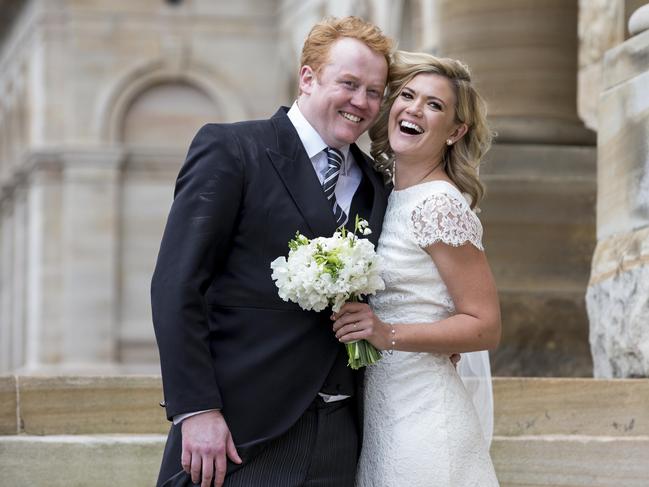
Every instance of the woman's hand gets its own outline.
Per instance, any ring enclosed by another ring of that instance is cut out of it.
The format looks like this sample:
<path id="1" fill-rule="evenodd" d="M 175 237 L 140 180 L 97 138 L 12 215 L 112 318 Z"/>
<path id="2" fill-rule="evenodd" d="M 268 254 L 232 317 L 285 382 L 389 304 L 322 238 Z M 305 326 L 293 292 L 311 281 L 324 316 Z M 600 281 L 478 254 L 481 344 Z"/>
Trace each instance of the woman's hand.
<path id="1" fill-rule="evenodd" d="M 335 320 L 333 327 L 336 337 L 340 342 L 347 343 L 364 339 L 371 343 L 375 347 L 380 350 L 385 350 L 391 348 L 390 341 L 391 326 L 380 320 L 366 303 L 352 302 L 346 302 L 338 312 L 332 315 L 332 319 Z"/>

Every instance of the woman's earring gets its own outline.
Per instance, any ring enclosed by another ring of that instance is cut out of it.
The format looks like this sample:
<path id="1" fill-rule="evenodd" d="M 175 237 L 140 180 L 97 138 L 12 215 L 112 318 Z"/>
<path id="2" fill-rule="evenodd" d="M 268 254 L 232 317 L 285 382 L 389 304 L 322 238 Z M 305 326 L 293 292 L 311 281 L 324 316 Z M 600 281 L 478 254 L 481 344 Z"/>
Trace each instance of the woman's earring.
<path id="1" fill-rule="evenodd" d="M 450 138 L 446 140 L 446 144 L 449 146 L 451 146 L 453 143 L 452 138 L 451 140 Z"/>

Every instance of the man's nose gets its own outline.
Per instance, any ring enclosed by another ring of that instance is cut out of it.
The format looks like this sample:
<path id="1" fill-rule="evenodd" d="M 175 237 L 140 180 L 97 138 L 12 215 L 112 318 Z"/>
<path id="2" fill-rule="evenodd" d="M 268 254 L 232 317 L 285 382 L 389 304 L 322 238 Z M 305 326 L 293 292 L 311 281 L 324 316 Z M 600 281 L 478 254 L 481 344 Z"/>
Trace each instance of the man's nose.
<path id="1" fill-rule="evenodd" d="M 354 106 L 365 109 L 368 105 L 367 99 L 367 93 L 365 89 L 361 88 L 355 90 L 354 94 L 352 98 L 351 102 Z"/>

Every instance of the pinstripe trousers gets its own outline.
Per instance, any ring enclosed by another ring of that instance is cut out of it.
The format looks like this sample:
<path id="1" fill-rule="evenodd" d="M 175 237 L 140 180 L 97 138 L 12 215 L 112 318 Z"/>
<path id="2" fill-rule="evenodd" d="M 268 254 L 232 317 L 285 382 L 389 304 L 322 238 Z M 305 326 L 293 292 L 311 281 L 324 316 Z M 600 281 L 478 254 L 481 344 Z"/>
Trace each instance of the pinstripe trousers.
<path id="1" fill-rule="evenodd" d="M 352 399 L 328 404 L 317 398 L 294 426 L 281 436 L 267 443 L 264 448 L 241 467 L 226 476 L 223 487 L 353 487 L 359 450 L 355 403 Z M 174 475 L 174 481 L 164 482 L 169 475 L 162 472 L 157 485 L 180 487 L 188 487 L 193 485 L 188 475 L 181 473 Z M 180 465 L 180 451 L 177 451 L 178 465 L 178 473 L 181 469 Z M 179 446 L 183 441 L 174 441 Z"/>

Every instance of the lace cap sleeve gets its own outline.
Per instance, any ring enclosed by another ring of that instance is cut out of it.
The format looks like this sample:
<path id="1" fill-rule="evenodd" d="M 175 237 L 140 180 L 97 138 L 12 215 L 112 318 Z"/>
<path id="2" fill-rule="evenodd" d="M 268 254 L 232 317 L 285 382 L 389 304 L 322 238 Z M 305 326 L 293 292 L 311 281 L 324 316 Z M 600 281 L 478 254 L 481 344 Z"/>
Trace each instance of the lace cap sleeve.
<path id="1" fill-rule="evenodd" d="M 423 248 L 438 242 L 442 242 L 452 246 L 460 246 L 466 243 L 470 243 L 480 250 L 484 250 L 482 243 L 482 226 L 478 218 L 465 201 L 460 201 L 457 197 L 444 193 L 437 193 L 428 197 L 416 206 L 411 215 L 413 234 L 418 245 Z"/>

